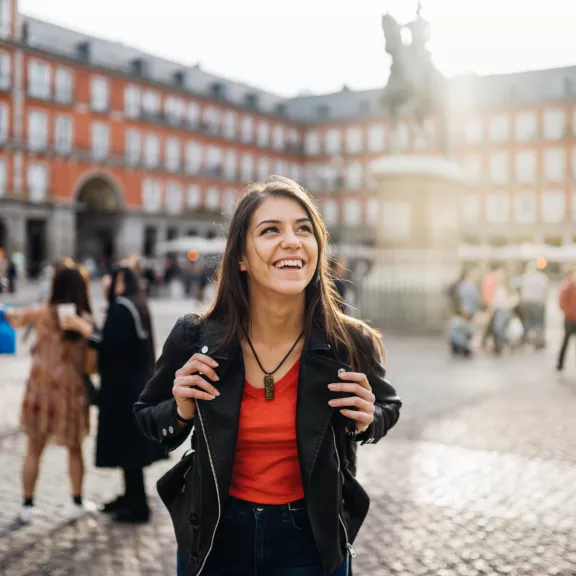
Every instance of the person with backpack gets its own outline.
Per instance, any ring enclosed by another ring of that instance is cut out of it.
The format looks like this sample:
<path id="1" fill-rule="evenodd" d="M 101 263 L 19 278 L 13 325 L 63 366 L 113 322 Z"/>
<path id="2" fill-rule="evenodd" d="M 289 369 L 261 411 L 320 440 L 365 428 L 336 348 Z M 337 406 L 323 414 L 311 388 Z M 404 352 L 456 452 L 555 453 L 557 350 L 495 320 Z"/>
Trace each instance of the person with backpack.
<path id="1" fill-rule="evenodd" d="M 560 372 L 563 370 L 565 357 L 568 344 L 571 336 L 576 334 L 576 270 L 574 270 L 570 276 L 565 281 L 561 288 L 559 299 L 559 304 L 565 318 L 564 323 L 565 332 L 562 344 L 560 350 L 557 363 L 557 371 Z"/>

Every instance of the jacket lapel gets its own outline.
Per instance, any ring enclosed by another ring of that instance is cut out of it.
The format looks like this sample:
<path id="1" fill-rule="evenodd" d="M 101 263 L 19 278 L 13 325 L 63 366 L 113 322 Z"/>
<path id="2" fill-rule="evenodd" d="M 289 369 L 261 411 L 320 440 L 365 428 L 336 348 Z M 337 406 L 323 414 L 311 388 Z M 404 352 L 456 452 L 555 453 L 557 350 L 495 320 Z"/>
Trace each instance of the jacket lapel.
<path id="1" fill-rule="evenodd" d="M 301 359 L 298 387 L 298 395 L 296 415 L 296 425 L 297 441 L 302 477 L 305 489 L 311 477 L 320 447 L 329 427 L 333 415 L 336 409 L 330 406 L 328 401 L 338 396 L 328 388 L 328 384 L 339 382 L 338 370 L 342 368 L 349 369 L 347 364 L 335 358 L 334 354 L 321 328 L 315 327 L 312 333 L 306 350 Z"/>

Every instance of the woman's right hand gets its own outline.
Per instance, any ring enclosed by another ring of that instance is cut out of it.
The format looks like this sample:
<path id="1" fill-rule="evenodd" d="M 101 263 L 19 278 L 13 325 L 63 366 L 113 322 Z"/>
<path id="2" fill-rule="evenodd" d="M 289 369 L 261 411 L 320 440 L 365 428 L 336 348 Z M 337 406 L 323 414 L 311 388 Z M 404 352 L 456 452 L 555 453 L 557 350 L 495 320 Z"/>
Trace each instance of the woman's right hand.
<path id="1" fill-rule="evenodd" d="M 219 364 L 207 355 L 195 353 L 186 364 L 175 373 L 175 378 L 173 386 L 173 395 L 177 403 L 179 415 L 185 419 L 191 419 L 195 417 L 196 411 L 196 399 L 207 400 L 214 400 L 215 397 L 220 395 L 219 391 L 209 382 L 202 376 L 205 376 L 215 382 L 220 379 L 214 370 Z"/>

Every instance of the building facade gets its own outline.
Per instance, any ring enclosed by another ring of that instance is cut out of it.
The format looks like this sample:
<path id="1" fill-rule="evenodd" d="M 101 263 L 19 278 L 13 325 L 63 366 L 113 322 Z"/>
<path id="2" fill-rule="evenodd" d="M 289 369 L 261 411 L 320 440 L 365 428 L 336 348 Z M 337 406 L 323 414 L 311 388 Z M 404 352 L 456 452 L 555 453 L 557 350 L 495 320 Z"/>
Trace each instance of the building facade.
<path id="1" fill-rule="evenodd" d="M 101 259 L 133 252 L 152 254 L 157 242 L 187 234 L 212 235 L 222 231 L 244 185 L 275 173 L 295 179 L 311 191 L 336 242 L 371 245 L 378 222 L 378 195 L 369 173 L 372 161 L 391 152 L 392 126 L 380 105 L 382 90 L 352 91 L 346 88 L 334 94 L 287 99 L 204 72 L 199 66 L 186 67 L 119 44 L 92 37 L 20 14 L 16 0 L 0 0 L 0 246 L 25 255 L 29 270 L 34 273 L 42 262 L 68 255 Z M 450 84 L 450 146 L 452 158 L 466 166 L 471 178 L 470 188 L 463 192 L 462 213 L 469 242 L 494 242 L 537 240 L 558 243 L 571 242 L 576 218 L 576 67 L 502 76 L 457 78 Z M 405 154 L 438 154 L 405 120 L 394 131 L 395 151 Z M 436 129 L 433 120 L 425 128 L 431 134 Z"/>

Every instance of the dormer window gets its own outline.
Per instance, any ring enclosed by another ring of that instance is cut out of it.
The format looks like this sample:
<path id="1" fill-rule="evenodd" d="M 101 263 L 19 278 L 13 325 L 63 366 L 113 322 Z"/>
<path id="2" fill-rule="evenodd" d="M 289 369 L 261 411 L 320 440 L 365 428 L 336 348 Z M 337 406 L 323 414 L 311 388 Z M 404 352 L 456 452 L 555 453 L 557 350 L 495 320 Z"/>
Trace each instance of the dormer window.
<path id="1" fill-rule="evenodd" d="M 138 58 L 132 60 L 130 64 L 130 68 L 132 73 L 138 76 L 147 76 L 148 66 L 148 62 L 142 58 Z"/>
<path id="2" fill-rule="evenodd" d="M 225 98 L 226 92 L 224 84 L 220 83 L 213 83 L 210 88 L 210 92 L 212 96 L 216 99 L 220 100 Z"/>
<path id="3" fill-rule="evenodd" d="M 247 107 L 252 108 L 254 109 L 258 107 L 258 97 L 255 93 L 250 93 L 245 96 L 245 103 Z"/>
<path id="4" fill-rule="evenodd" d="M 89 42 L 85 41 L 86 42 L 81 42 L 76 45 L 76 51 L 77 57 L 83 60 L 89 61 L 91 58 L 91 46 Z"/>

